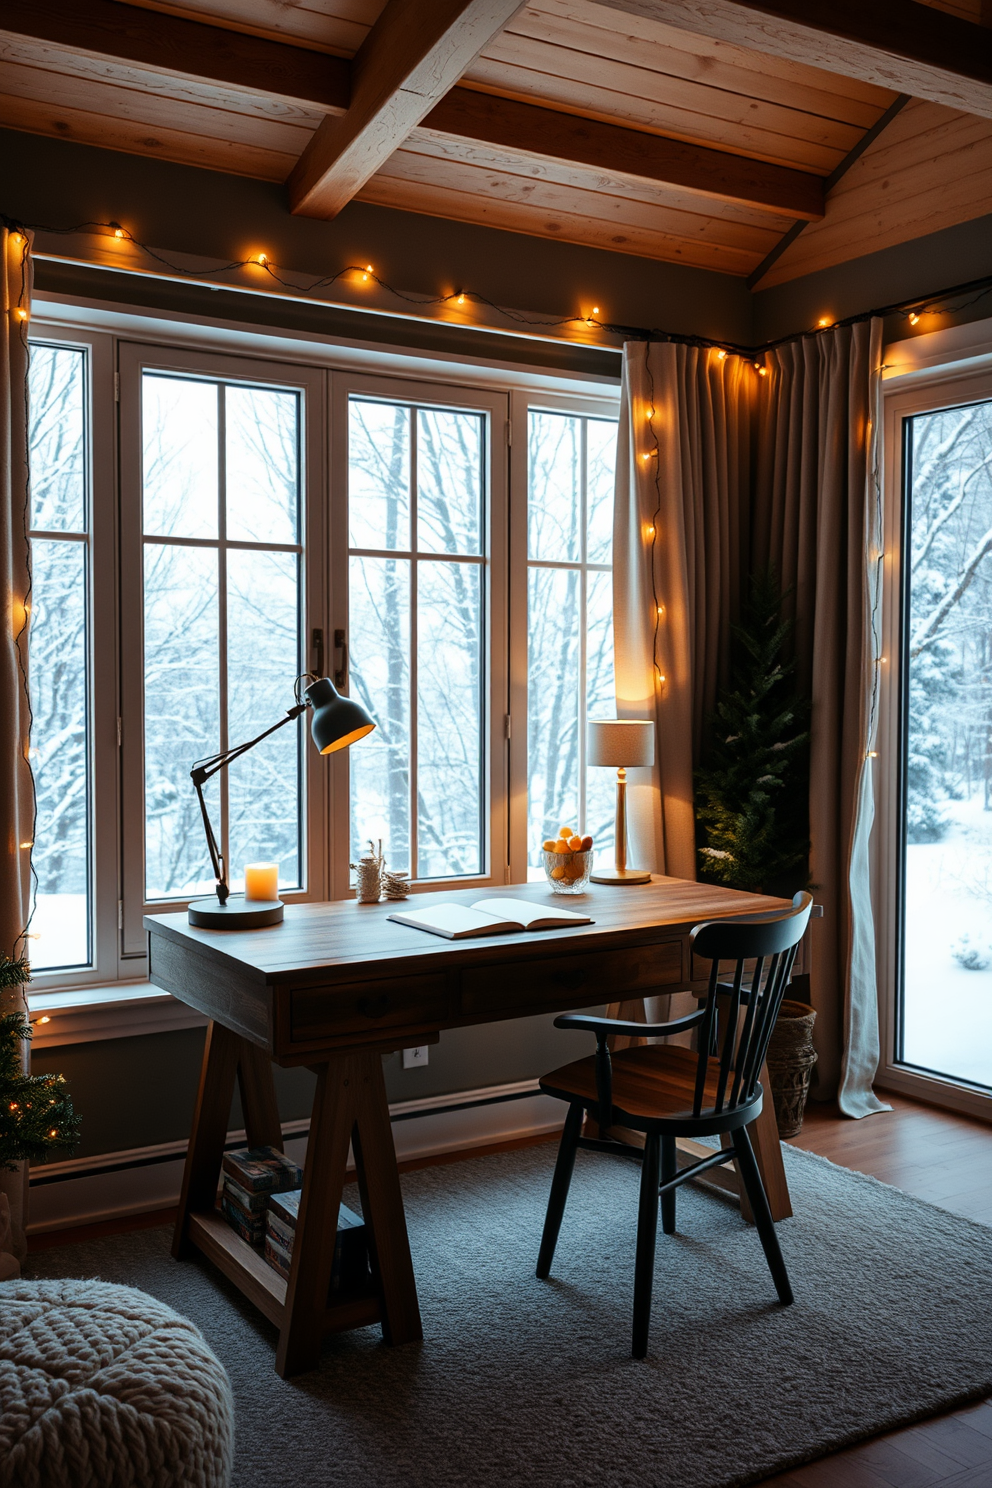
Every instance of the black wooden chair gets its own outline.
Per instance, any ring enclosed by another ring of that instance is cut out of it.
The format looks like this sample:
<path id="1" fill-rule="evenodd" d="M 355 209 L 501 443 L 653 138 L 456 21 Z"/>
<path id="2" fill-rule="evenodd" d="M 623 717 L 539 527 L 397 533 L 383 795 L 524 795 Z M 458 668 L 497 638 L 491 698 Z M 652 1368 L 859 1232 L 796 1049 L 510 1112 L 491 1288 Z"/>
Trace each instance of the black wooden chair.
<path id="1" fill-rule="evenodd" d="M 784 913 L 712 921 L 696 926 L 690 938 L 691 954 L 711 962 L 708 987 L 697 1012 L 666 1024 L 652 1025 L 578 1014 L 557 1017 L 555 1027 L 593 1031 L 597 1038 L 597 1052 L 544 1076 L 539 1083 L 544 1093 L 570 1102 L 553 1179 L 537 1267 L 537 1278 L 546 1279 L 551 1268 L 578 1147 L 615 1154 L 642 1162 L 636 1248 L 632 1355 L 644 1358 L 649 1334 L 659 1196 L 664 1233 L 675 1232 L 677 1187 L 698 1173 L 735 1159 L 780 1301 L 788 1306 L 793 1296 L 747 1127 L 762 1111 L 763 1092 L 759 1079 L 771 1034 L 810 915 L 812 897 L 806 892 L 795 895 L 792 909 Z M 679 1170 L 675 1139 L 705 1136 L 730 1134 L 732 1145 Z M 657 1037 L 697 1029 L 696 1051 L 674 1044 L 641 1046 L 611 1055 L 606 1041 L 610 1035 Z M 606 1137 L 614 1124 L 645 1134 L 644 1150 Z M 599 1124 L 599 1139 L 580 1135 L 585 1112 Z M 736 962 L 732 982 L 720 981 L 720 962 Z M 755 961 L 748 978 L 744 963 Z"/>

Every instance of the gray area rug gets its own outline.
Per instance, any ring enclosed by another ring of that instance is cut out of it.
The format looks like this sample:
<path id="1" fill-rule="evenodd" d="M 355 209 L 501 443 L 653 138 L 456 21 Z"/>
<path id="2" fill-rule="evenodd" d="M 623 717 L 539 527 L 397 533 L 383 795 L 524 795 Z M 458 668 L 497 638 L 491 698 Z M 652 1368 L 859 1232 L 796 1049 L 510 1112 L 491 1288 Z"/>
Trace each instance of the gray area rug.
<path id="1" fill-rule="evenodd" d="M 687 1186 L 679 1192 L 679 1234 L 659 1237 L 651 1350 L 643 1363 L 628 1356 L 638 1167 L 596 1154 L 580 1153 L 551 1282 L 537 1282 L 534 1267 L 555 1150 L 545 1146 L 410 1173 L 402 1178 L 424 1323 L 424 1343 L 390 1350 L 372 1327 L 327 1340 L 320 1370 L 285 1382 L 273 1372 L 275 1332 L 206 1261 L 173 1262 L 166 1230 L 154 1230 L 42 1252 L 31 1259 L 31 1276 L 100 1278 L 142 1287 L 195 1321 L 228 1369 L 235 1390 L 238 1452 L 234 1488 L 300 1488 L 328 1484 L 373 1488 L 730 1488 L 992 1391 L 992 1231 L 804 1152 L 785 1149 L 796 1217 L 778 1226 L 797 1301 L 779 1308 L 756 1235 L 732 1202 Z"/>

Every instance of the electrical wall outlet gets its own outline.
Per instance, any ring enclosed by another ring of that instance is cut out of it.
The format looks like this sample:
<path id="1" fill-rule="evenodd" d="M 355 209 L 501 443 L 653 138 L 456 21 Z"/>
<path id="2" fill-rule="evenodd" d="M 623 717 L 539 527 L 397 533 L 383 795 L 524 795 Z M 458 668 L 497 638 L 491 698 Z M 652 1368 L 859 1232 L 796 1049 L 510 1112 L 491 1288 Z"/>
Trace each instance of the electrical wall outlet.
<path id="1" fill-rule="evenodd" d="M 419 1046 L 411 1048 L 407 1048 L 402 1051 L 402 1061 L 403 1069 L 409 1069 L 428 1065 L 429 1059 L 429 1053 L 428 1046 Z"/>

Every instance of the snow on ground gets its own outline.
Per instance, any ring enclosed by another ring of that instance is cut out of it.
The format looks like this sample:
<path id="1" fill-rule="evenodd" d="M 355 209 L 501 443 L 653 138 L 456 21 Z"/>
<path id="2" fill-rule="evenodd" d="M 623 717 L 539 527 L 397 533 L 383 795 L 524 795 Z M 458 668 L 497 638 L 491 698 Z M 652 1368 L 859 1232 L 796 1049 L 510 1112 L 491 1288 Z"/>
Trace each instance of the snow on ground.
<path id="1" fill-rule="evenodd" d="M 30 932 L 34 939 L 29 942 L 28 954 L 34 971 L 38 973 L 50 969 L 87 965 L 87 900 L 84 894 L 38 894 Z"/>
<path id="2" fill-rule="evenodd" d="M 945 814 L 950 824 L 944 840 L 933 844 L 910 844 L 907 848 L 903 1061 L 957 1079 L 992 1087 L 992 812 L 985 812 L 980 795 L 967 801 L 945 803 Z M 986 969 L 967 970 L 954 959 L 952 949 L 965 934 L 990 963 Z"/>

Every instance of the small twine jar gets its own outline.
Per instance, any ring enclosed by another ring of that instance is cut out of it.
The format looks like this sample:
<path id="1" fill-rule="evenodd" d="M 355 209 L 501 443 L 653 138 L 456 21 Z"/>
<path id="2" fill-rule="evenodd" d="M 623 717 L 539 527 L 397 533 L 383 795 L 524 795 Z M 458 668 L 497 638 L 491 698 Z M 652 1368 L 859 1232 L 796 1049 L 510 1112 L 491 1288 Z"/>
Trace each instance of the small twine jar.
<path id="1" fill-rule="evenodd" d="M 356 873 L 356 898 L 359 903 L 379 903 L 382 890 L 382 877 L 384 861 L 380 842 L 377 854 L 371 839 L 369 843 L 370 853 L 362 857 L 357 864 L 353 863 L 349 865 Z"/>
<path id="2" fill-rule="evenodd" d="M 768 1046 L 767 1062 L 779 1136 L 785 1138 L 798 1135 L 802 1128 L 804 1112 L 813 1068 L 818 1058 L 812 1042 L 812 1031 L 817 1014 L 810 1005 L 784 999 Z"/>

